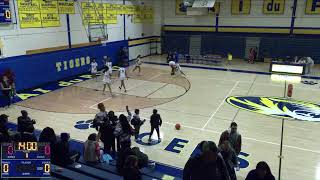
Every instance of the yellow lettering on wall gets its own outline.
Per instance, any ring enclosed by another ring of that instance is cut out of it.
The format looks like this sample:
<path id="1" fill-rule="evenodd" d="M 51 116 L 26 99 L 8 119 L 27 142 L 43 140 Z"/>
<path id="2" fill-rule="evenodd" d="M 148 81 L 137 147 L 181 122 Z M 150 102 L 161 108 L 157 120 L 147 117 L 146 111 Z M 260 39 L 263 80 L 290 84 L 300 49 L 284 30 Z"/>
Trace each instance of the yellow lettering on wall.
<path id="1" fill-rule="evenodd" d="M 63 61 L 64 66 L 64 70 L 67 70 L 68 68 L 68 66 L 67 61 Z"/>
<path id="2" fill-rule="evenodd" d="M 62 81 L 60 81 L 59 84 L 59 86 L 63 87 L 67 87 L 68 86 L 73 85 L 73 83 Z"/>
<path id="3" fill-rule="evenodd" d="M 320 14 L 320 0 L 307 0 L 306 3 L 306 9 L 305 7 L 306 14 L 312 14 L 312 15 L 316 14 Z"/>
<path id="4" fill-rule="evenodd" d="M 76 83 L 81 82 L 84 80 L 79 79 L 75 79 L 68 82 L 72 83 Z"/>
<path id="5" fill-rule="evenodd" d="M 74 60 L 72 59 L 70 60 L 69 61 L 69 67 L 70 69 L 74 68 Z"/>
<path id="6" fill-rule="evenodd" d="M 61 62 L 57 62 L 56 64 L 57 72 L 60 72 L 61 70 L 62 63 Z"/>
<path id="7" fill-rule="evenodd" d="M 90 61 L 90 56 L 87 56 L 86 59 L 86 63 L 88 66 L 91 62 Z"/>
<path id="8" fill-rule="evenodd" d="M 92 75 L 81 75 L 80 77 L 82 78 L 91 79 L 92 77 Z"/>
<path id="9" fill-rule="evenodd" d="M 264 14 L 283 14 L 284 12 L 285 4 L 285 0 L 264 0 L 263 11 Z"/>
<path id="10" fill-rule="evenodd" d="M 77 58 L 75 60 L 75 65 L 76 67 L 80 67 L 80 60 L 81 59 Z"/>
<path id="11" fill-rule="evenodd" d="M 35 89 L 32 91 L 40 92 L 45 94 L 46 93 L 51 92 L 51 90 L 45 90 L 41 88 L 37 88 L 39 89 Z"/>
<path id="12" fill-rule="evenodd" d="M 83 57 L 80 58 L 81 62 L 81 66 L 87 65 L 85 63 L 85 58 Z"/>
<path id="13" fill-rule="evenodd" d="M 17 95 L 20 99 L 25 100 L 31 97 L 35 97 L 39 95 L 40 94 L 17 94 Z"/>
<path id="14" fill-rule="evenodd" d="M 234 15 L 248 15 L 250 14 L 251 6 L 251 0 L 232 0 L 232 4 L 231 13 Z"/>

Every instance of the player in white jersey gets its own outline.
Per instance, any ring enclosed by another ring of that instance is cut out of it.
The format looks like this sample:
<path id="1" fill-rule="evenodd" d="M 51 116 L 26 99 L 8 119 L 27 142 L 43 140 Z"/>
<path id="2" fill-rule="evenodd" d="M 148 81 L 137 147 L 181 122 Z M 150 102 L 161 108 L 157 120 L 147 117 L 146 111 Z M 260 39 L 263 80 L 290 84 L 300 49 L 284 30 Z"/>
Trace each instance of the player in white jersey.
<path id="1" fill-rule="evenodd" d="M 108 66 L 111 73 L 112 75 L 112 62 L 111 58 L 107 57 L 109 56 L 105 56 L 103 57 L 105 64 L 105 66 Z"/>
<path id="2" fill-rule="evenodd" d="M 184 75 L 185 75 L 182 70 L 181 66 L 177 63 L 173 61 L 171 61 L 170 60 L 169 65 L 171 68 L 171 75 L 175 75 L 175 72 L 178 72 Z"/>
<path id="3" fill-rule="evenodd" d="M 104 85 L 103 90 L 103 96 L 105 93 L 106 86 L 108 86 L 111 96 L 114 96 L 112 95 L 111 84 L 111 75 L 112 75 L 108 66 L 107 65 L 103 71 L 103 81 Z"/>
<path id="4" fill-rule="evenodd" d="M 136 59 L 136 62 L 135 67 L 132 72 L 134 72 L 137 68 L 139 71 L 139 75 L 141 75 L 141 67 L 142 63 L 143 63 L 141 59 L 141 55 L 138 55 Z"/>
<path id="5" fill-rule="evenodd" d="M 93 78 L 95 78 L 97 82 L 97 75 L 96 77 L 98 65 L 96 61 L 94 60 L 96 59 L 92 59 L 91 68 L 92 79 Z"/>
<path id="6" fill-rule="evenodd" d="M 119 68 L 119 72 L 118 76 L 121 83 L 119 87 L 120 91 L 122 88 L 123 87 L 125 91 L 123 92 L 127 92 L 124 81 L 126 77 L 128 79 L 127 73 L 125 68 L 124 67 L 120 67 L 122 68 Z"/>

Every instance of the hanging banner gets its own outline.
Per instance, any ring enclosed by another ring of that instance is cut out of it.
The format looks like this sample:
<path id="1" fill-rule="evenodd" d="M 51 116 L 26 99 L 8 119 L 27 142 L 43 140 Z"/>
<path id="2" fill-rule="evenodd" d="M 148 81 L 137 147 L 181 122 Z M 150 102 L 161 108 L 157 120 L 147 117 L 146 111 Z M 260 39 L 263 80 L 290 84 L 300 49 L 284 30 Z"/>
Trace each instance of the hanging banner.
<path id="1" fill-rule="evenodd" d="M 264 0 L 263 9 L 263 13 L 266 14 L 270 14 L 279 15 L 284 14 L 285 4 L 285 0 Z"/>
<path id="2" fill-rule="evenodd" d="M 117 15 L 117 10 L 115 5 L 113 4 L 109 4 L 109 6 L 107 6 L 107 14 Z"/>
<path id="3" fill-rule="evenodd" d="M 140 14 L 138 14 L 134 15 L 134 17 L 133 22 L 136 23 L 142 23 L 142 18 Z"/>
<path id="4" fill-rule="evenodd" d="M 40 9 L 41 13 L 57 13 L 58 15 L 58 2 L 56 1 L 39 1 L 40 3 Z"/>
<path id="5" fill-rule="evenodd" d="M 248 15 L 250 14 L 251 6 L 251 0 L 232 0 L 231 9 L 231 14 L 234 15 Z"/>
<path id="6" fill-rule="evenodd" d="M 84 11 L 82 15 L 83 24 L 85 25 L 92 24 L 90 25 L 94 24 L 97 24 L 97 15 L 93 13 L 92 13 L 89 11 Z"/>
<path id="7" fill-rule="evenodd" d="M 81 2 L 81 8 L 84 13 L 84 11 L 89 12 L 90 11 L 94 11 L 95 6 L 94 8 L 95 4 L 91 2 Z"/>
<path id="8" fill-rule="evenodd" d="M 75 11 L 74 2 L 58 1 L 58 10 L 59 14 L 75 14 Z"/>
<path id="9" fill-rule="evenodd" d="M 135 6 L 134 14 L 137 15 L 135 14 L 140 14 L 140 6 Z"/>
<path id="10" fill-rule="evenodd" d="M 118 15 L 111 14 L 107 14 L 105 18 L 105 24 L 117 24 L 118 23 L 117 16 Z"/>
<path id="11" fill-rule="evenodd" d="M 42 27 L 41 20 L 41 14 L 39 13 L 36 14 L 32 13 L 19 13 L 19 19 L 20 27 L 23 28 L 37 28 Z"/>
<path id="12" fill-rule="evenodd" d="M 128 6 L 127 7 L 127 12 L 128 10 L 127 14 L 131 15 L 135 14 L 135 6 L 134 5 L 130 5 Z"/>
<path id="13" fill-rule="evenodd" d="M 19 14 L 20 13 L 40 13 L 40 4 L 38 0 L 19 0 L 17 1 L 18 7 Z"/>
<path id="14" fill-rule="evenodd" d="M 95 3 L 96 9 L 98 13 L 98 15 L 103 14 L 107 13 L 106 12 L 106 8 L 103 3 Z"/>
<path id="15" fill-rule="evenodd" d="M 214 6 L 215 7 L 209 8 L 208 9 L 208 14 L 211 15 L 215 15 L 220 13 L 220 2 L 216 2 Z"/>
<path id="16" fill-rule="evenodd" d="M 60 26 L 60 15 L 58 14 L 46 14 L 42 13 L 41 16 L 42 27 L 56 27 Z"/>
<path id="17" fill-rule="evenodd" d="M 305 13 L 308 15 L 319 15 L 320 13 L 320 0 L 306 0 L 306 6 Z"/>

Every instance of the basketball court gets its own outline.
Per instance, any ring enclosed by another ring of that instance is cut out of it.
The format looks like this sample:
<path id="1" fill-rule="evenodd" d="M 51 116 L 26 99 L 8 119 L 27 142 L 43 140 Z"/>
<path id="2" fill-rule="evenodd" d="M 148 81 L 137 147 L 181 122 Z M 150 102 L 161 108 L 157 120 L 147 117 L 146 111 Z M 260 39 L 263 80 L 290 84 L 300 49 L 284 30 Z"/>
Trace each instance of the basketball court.
<path id="1" fill-rule="evenodd" d="M 91 79 L 38 96 L 18 103 L 5 111 L 10 117 L 10 121 L 15 122 L 21 110 L 27 110 L 32 118 L 37 120 L 36 128 L 40 130 L 48 126 L 53 127 L 56 133 L 69 132 L 72 138 L 84 142 L 90 133 L 96 132 L 95 128 L 90 128 L 90 121 L 98 111 L 96 105 L 102 101 L 109 110 L 114 110 L 118 115 L 124 112 L 126 104 L 131 109 L 140 108 L 141 116 L 147 119 L 147 123 L 143 125 L 141 131 L 142 143 L 133 143 L 147 153 L 151 160 L 182 168 L 195 148 L 197 144 L 203 140 L 210 140 L 218 142 L 220 134 L 229 127 L 230 123 L 234 121 L 238 123 L 238 130 L 242 135 L 242 153 L 239 157 L 242 162 L 242 169 L 236 173 L 240 179 L 244 179 L 248 172 L 261 160 L 267 161 L 271 168 L 274 175 L 278 174 L 282 119 L 251 112 L 234 107 L 226 102 L 227 98 L 233 96 L 274 97 L 284 97 L 285 82 L 270 76 L 250 73 L 240 73 L 228 71 L 208 70 L 182 67 L 187 77 L 178 75 L 170 76 L 170 70 L 168 66 L 144 64 L 142 70 L 143 75 L 139 76 L 129 70 L 129 79 L 125 81 L 128 92 L 118 91 L 119 82 L 115 78 L 112 86 L 115 96 L 111 97 L 108 92 L 102 96 L 102 89 L 101 76 L 97 80 Z M 312 179 L 319 176 L 320 141 L 317 135 L 319 124 L 315 122 L 286 119 L 284 125 L 283 144 L 282 177 L 289 180 Z M 316 103 L 320 101 L 319 85 L 306 85 L 299 82 L 290 82 L 290 77 L 287 83 L 292 83 L 294 87 L 292 99 Z M 150 128 L 148 120 L 154 108 L 158 109 L 164 122 L 161 128 L 162 143 L 153 145 L 146 145 Z M 143 61 L 164 61 L 164 56 L 145 57 Z M 175 123 L 181 123 L 181 130 L 175 130 Z M 178 146 L 171 148 L 173 142 L 178 142 Z"/>

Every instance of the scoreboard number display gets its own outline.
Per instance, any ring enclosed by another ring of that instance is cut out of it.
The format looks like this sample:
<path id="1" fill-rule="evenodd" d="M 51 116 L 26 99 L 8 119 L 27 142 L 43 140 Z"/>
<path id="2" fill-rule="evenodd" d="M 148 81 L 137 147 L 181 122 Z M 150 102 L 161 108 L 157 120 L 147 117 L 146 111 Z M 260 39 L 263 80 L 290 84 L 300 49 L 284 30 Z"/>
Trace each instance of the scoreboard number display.
<path id="1" fill-rule="evenodd" d="M 9 0 L 0 0 L 0 23 L 10 23 L 12 22 L 11 13 L 10 7 Z"/>
<path id="2" fill-rule="evenodd" d="M 2 143 L 1 146 L 1 178 L 22 178 L 26 177 L 29 178 L 50 177 L 51 168 L 50 163 L 50 156 L 51 154 L 50 143 L 38 142 L 18 142 L 14 143 Z"/>

